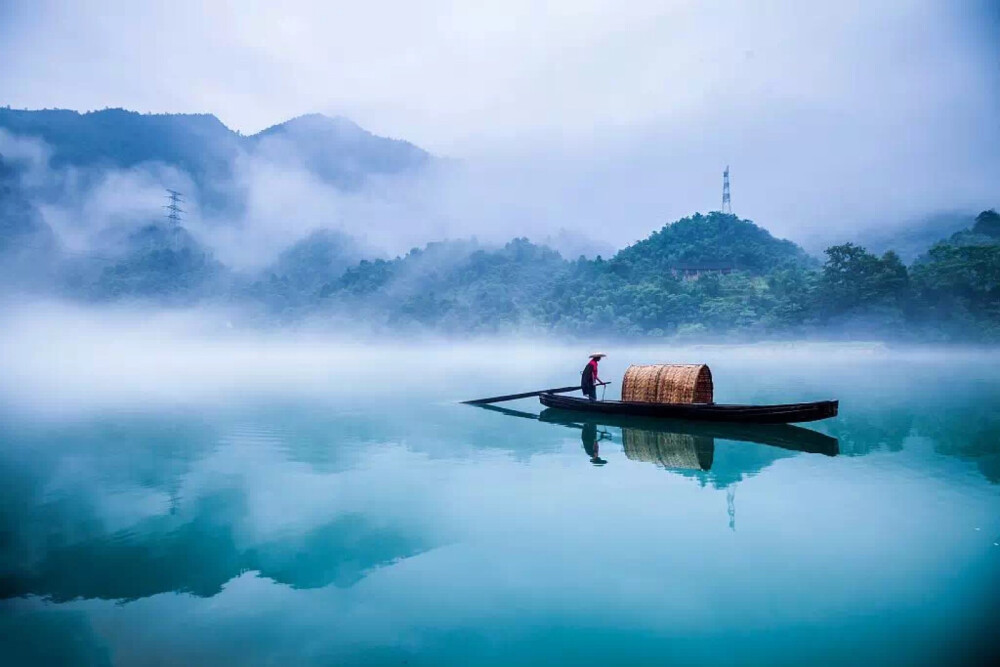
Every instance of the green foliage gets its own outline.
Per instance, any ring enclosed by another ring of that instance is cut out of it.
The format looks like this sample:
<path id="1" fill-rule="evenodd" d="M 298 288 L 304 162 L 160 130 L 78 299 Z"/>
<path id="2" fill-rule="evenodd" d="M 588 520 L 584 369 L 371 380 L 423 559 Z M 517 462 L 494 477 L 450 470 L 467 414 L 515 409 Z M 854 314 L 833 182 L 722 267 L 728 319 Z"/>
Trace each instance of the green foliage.
<path id="1" fill-rule="evenodd" d="M 194 301 L 217 291 L 225 269 L 182 228 L 162 225 L 147 225 L 129 237 L 129 249 L 119 261 L 103 269 L 91 290 L 92 296 L 99 299 L 134 298 L 150 298 L 169 301 Z"/>
<path id="2" fill-rule="evenodd" d="M 906 301 L 909 282 L 907 269 L 895 253 L 889 250 L 880 258 L 861 247 L 848 243 L 830 248 L 825 251 L 828 257 L 819 282 L 818 304 L 822 312 L 828 317 L 869 313 L 879 310 L 898 313 Z"/>
<path id="3" fill-rule="evenodd" d="M 425 249 L 414 249 L 405 256 L 390 260 L 363 261 L 320 289 L 320 294 L 327 309 L 347 309 L 397 326 L 409 322 L 436 326 L 449 330 L 496 330 L 538 322 L 545 318 L 539 297 L 548 289 L 548 280 L 567 272 L 568 264 L 555 251 L 531 243 L 526 239 L 515 239 L 501 249 L 488 251 L 468 242 L 446 242 L 429 244 Z"/>
<path id="4" fill-rule="evenodd" d="M 1000 342 L 1000 244 L 992 235 L 997 215 L 989 210 L 978 217 L 974 227 L 938 244 L 909 269 L 892 250 L 878 256 L 852 242 L 828 248 L 822 267 L 791 242 L 776 239 L 751 222 L 716 213 L 685 218 L 607 259 L 569 261 L 550 249 L 520 237 L 499 248 L 484 248 L 474 241 L 434 242 L 393 259 L 360 259 L 362 252 L 351 238 L 329 231 L 318 231 L 283 252 L 268 270 L 250 279 L 233 276 L 181 227 L 153 224 L 135 231 L 111 265 L 63 266 L 64 284 L 79 284 L 71 293 L 98 299 L 138 298 L 177 303 L 210 297 L 260 306 L 275 322 L 330 316 L 396 331 L 417 327 L 453 333 L 537 330 L 571 336 L 614 335 L 632 337 L 702 339 L 713 336 L 754 337 L 841 333 Z M 19 193 L 12 170 L 0 162 L 0 249 L 24 247 L 37 230 L 38 214 Z"/>
<path id="5" fill-rule="evenodd" d="M 328 230 L 318 230 L 282 252 L 276 261 L 265 274 L 245 289 L 244 294 L 274 310 L 301 309 L 315 301 L 323 287 L 330 281 L 337 279 L 360 260 L 362 251 L 354 240 L 345 234 Z"/>
<path id="6" fill-rule="evenodd" d="M 1000 239 L 1000 215 L 993 209 L 981 212 L 976 218 L 972 229 L 973 233 L 989 237 L 995 239 Z"/>
<path id="7" fill-rule="evenodd" d="M 57 284 L 76 296 L 191 301 L 209 296 L 257 306 L 279 322 L 310 316 L 336 316 L 397 329 L 416 326 L 451 332 L 487 332 L 534 329 L 575 336 L 610 335 L 661 337 L 808 335 L 844 331 L 963 340 L 1000 341 L 1000 213 L 984 210 L 968 228 L 935 245 L 908 268 L 893 250 L 880 255 L 850 243 L 829 248 L 822 266 L 791 241 L 777 239 L 750 221 L 723 213 L 696 214 L 667 225 L 607 260 L 565 259 L 551 249 L 517 238 L 501 248 L 485 248 L 467 240 L 433 243 L 393 259 L 368 259 L 349 237 L 320 230 L 285 251 L 267 271 L 243 278 L 230 273 L 181 228 L 152 225 L 137 230 L 109 264 L 105 258 L 71 260 L 20 186 L 15 168 L 0 160 L 0 279 L 27 273 L 41 277 L 32 286 Z M 289 161 L 340 187 L 356 186 L 369 174 L 389 174 L 420 167 L 432 158 L 411 144 L 373 136 L 345 119 L 306 115 L 247 138 L 232 132 L 211 115 L 138 114 L 115 108 L 84 114 L 63 110 L 21 111 L 0 107 L 0 130 L 43 139 L 51 148 L 51 166 L 126 167 L 152 162 L 173 166 L 189 174 L 198 187 L 201 206 L 233 206 L 232 173 L 236 155 L 259 151 L 275 162 Z M 957 228 L 953 215 L 919 231 L 919 242 L 903 249 L 909 259 L 926 248 L 927 234 L 942 235 Z"/>
<path id="8" fill-rule="evenodd" d="M 920 315 L 925 321 L 942 322 L 949 326 L 950 333 L 964 337 L 991 340 L 1000 339 L 1000 245 L 969 245 L 965 246 L 942 243 L 932 248 L 926 261 L 914 266 L 914 279 L 920 302 L 924 307 Z"/>
<path id="9" fill-rule="evenodd" d="M 434 243 L 393 260 L 363 260 L 320 288 L 322 308 L 399 329 L 413 324 L 453 332 L 491 332 L 530 328 L 579 336 L 606 335 L 696 338 L 721 335 L 762 336 L 812 334 L 843 330 L 881 335 L 984 340 L 1000 340 L 999 245 L 938 245 L 910 271 L 893 251 L 877 256 L 851 243 L 828 248 L 826 262 L 819 269 L 795 244 L 777 240 L 753 224 L 720 214 L 690 217 L 666 227 L 609 259 L 567 261 L 549 249 L 518 238 L 499 249 L 486 249 L 469 242 Z"/>
<path id="10" fill-rule="evenodd" d="M 610 263 L 622 275 L 632 275 L 695 270 L 735 270 L 758 274 L 768 273 L 777 267 L 790 265 L 809 266 L 814 264 L 802 249 L 790 241 L 776 239 L 765 230 L 747 220 L 742 220 L 733 215 L 713 212 L 705 216 L 698 214 L 667 225 L 644 240 L 619 252 Z"/>

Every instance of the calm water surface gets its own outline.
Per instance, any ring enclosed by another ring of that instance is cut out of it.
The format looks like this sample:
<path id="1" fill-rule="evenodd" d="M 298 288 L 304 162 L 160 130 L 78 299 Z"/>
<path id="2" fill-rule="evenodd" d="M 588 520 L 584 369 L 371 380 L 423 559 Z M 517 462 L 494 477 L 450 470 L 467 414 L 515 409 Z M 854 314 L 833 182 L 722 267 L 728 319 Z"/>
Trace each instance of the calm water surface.
<path id="1" fill-rule="evenodd" d="M 7 388 L 0 437 L 0 663 L 538 664 L 789 663 L 971 663 L 995 652 L 1000 590 L 1000 376 L 995 354 L 873 350 L 804 354 L 705 348 L 692 360 L 712 363 L 719 402 L 773 402 L 839 397 L 842 415 L 809 429 L 714 430 L 678 423 L 584 421 L 520 400 L 504 413 L 458 405 L 455 399 L 571 383 L 583 361 L 569 352 L 550 361 L 501 373 L 455 361 L 439 374 L 453 381 L 398 382 L 391 367 L 289 391 L 278 385 L 210 397 L 102 395 L 95 401 L 81 381 L 68 393 L 34 384 L 40 410 Z M 603 376 L 618 381 L 627 362 L 676 360 L 671 350 L 618 351 L 602 367 Z"/>

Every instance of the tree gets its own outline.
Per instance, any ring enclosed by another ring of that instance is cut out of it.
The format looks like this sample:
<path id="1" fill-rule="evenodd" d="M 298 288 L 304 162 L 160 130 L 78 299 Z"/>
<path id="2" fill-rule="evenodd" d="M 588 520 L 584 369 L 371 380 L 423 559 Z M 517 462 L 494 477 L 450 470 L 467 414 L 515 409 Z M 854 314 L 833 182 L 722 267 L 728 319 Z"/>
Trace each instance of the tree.
<path id="1" fill-rule="evenodd" d="M 975 219 L 975 223 L 972 229 L 974 233 L 995 238 L 1000 239 L 1000 216 L 995 209 L 990 209 L 980 213 Z"/>
<path id="2" fill-rule="evenodd" d="M 820 282 L 819 307 L 826 315 L 859 314 L 882 308 L 899 309 L 905 300 L 909 280 L 907 270 L 898 256 L 891 250 L 879 258 L 862 247 L 849 243 L 826 249 L 828 259 L 824 266 Z"/>
<path id="3" fill-rule="evenodd" d="M 961 246 L 942 243 L 930 249 L 928 260 L 914 267 L 914 279 L 924 309 L 923 318 L 941 325 L 951 324 L 957 335 L 966 338 L 986 337 L 993 340 L 1000 336 L 1000 245 L 979 245 Z"/>

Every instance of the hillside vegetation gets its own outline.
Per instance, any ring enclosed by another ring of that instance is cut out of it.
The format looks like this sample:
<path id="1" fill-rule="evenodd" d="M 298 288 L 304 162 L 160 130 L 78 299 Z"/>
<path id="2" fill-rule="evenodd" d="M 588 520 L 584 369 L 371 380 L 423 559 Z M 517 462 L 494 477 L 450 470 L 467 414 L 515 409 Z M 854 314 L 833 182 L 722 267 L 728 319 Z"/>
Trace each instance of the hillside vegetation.
<path id="1" fill-rule="evenodd" d="M 118 245 L 94 256 L 66 251 L 19 184 L 19 170 L 0 155 L 0 278 L 7 290 L 27 289 L 86 301 L 135 300 L 174 304 L 205 302 L 244 306 L 265 322 L 282 323 L 311 319 L 387 332 L 422 329 L 454 334 L 539 331 L 567 336 L 693 337 L 730 336 L 753 338 L 808 335 L 1000 342 L 1000 214 L 984 210 L 961 231 L 951 233 L 907 264 L 891 249 L 877 255 L 852 242 L 830 247 L 820 261 L 791 241 L 778 239 L 753 222 L 717 212 L 697 214 L 666 225 L 609 258 L 569 258 L 522 237 L 496 248 L 464 240 L 434 242 L 395 258 L 380 258 L 343 233 L 328 229 L 316 231 L 280 253 L 272 266 L 250 275 L 227 268 L 181 226 L 139 222 Z M 0 129 L 46 140 L 52 151 L 50 164 L 128 166 L 153 161 L 170 163 L 215 187 L 227 178 L 234 154 L 245 150 L 299 165 L 341 188 L 355 187 L 367 176 L 420 168 L 430 157 L 412 144 L 374 136 L 347 120 L 306 115 L 247 138 L 232 132 L 212 116 L 141 115 L 114 109 L 86 114 L 63 111 L 22 112 L 0 108 Z"/>

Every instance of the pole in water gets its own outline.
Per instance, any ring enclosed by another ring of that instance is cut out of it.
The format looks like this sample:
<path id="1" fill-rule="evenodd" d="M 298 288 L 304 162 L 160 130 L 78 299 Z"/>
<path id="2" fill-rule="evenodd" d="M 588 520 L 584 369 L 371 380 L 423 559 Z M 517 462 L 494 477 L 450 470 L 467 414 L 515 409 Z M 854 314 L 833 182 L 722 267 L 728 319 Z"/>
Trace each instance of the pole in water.
<path id="1" fill-rule="evenodd" d="M 482 404 L 500 402 L 535 396 L 544 393 L 565 393 L 580 390 L 579 384 L 574 386 L 546 389 L 520 393 L 463 401 L 466 404 Z"/>
<path id="2" fill-rule="evenodd" d="M 581 390 L 581 385 L 574 385 L 572 386 L 539 390 L 514 394 L 462 401 L 463 404 L 487 404 L 537 396 L 544 393 L 567 393 Z M 611 384 L 607 382 L 602 385 Z"/>

